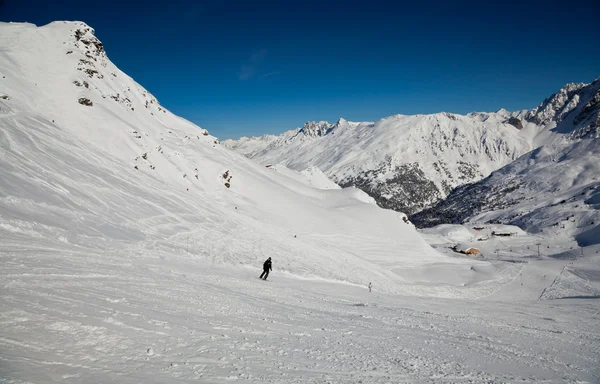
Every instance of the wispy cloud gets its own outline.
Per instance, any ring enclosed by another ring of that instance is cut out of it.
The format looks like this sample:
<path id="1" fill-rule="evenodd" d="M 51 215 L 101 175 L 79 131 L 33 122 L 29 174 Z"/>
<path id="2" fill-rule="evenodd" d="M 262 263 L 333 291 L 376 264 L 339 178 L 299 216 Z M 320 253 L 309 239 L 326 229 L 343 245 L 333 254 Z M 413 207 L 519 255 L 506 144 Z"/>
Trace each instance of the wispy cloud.
<path id="1" fill-rule="evenodd" d="M 266 49 L 260 49 L 252 54 L 248 60 L 242 65 L 239 74 L 239 80 L 247 80 L 252 78 L 256 76 L 258 70 L 265 60 L 268 52 Z"/>
<path id="2" fill-rule="evenodd" d="M 281 74 L 281 71 L 272 71 L 274 72 L 270 72 L 263 74 L 262 74 L 258 77 L 263 78 L 267 78 Z"/>

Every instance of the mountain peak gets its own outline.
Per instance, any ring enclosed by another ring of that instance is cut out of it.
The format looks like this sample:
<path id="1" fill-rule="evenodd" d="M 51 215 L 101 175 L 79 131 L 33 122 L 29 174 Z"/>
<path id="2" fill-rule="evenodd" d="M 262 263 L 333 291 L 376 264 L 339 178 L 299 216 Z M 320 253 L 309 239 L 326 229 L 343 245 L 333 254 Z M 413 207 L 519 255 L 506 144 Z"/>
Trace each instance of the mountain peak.
<path id="1" fill-rule="evenodd" d="M 598 137 L 600 134 L 600 77 L 589 84 L 579 83 L 569 83 L 564 86 L 558 91 L 545 100 L 537 107 L 526 114 L 525 119 L 536 124 L 543 126 L 553 123 L 557 124 L 557 132 L 570 134 L 575 138 L 594 136 Z"/>
<path id="2" fill-rule="evenodd" d="M 104 52 L 104 48 L 102 43 L 95 35 L 95 30 L 84 23 L 79 23 L 77 29 L 75 29 L 74 34 L 75 40 L 83 44 L 85 49 L 93 50 L 98 55 L 102 55 Z"/>
<path id="3" fill-rule="evenodd" d="M 78 28 L 87 28 L 94 29 L 86 23 L 82 21 L 74 20 L 60 20 L 58 21 L 53 21 L 41 27 L 43 27 L 54 26 L 52 27 L 61 26 L 65 26 L 69 28 L 77 27 Z"/>
<path id="4" fill-rule="evenodd" d="M 315 122 L 317 121 L 310 121 L 306 122 L 299 132 L 309 137 L 320 137 L 325 135 L 330 132 L 333 126 L 325 121 Z"/>
<path id="5" fill-rule="evenodd" d="M 590 84 L 582 83 L 575 83 L 571 82 L 564 85 L 559 92 L 569 92 L 578 90 Z"/>

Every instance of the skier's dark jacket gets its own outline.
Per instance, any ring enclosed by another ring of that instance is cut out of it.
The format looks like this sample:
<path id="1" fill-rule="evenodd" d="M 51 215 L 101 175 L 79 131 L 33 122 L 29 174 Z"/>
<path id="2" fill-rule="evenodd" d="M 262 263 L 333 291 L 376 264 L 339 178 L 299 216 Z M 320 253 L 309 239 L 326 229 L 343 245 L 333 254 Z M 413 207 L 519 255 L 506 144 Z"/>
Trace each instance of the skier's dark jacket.
<path id="1" fill-rule="evenodd" d="M 270 258 L 264 262 L 263 266 L 263 270 L 265 271 L 272 270 L 272 267 Z"/>

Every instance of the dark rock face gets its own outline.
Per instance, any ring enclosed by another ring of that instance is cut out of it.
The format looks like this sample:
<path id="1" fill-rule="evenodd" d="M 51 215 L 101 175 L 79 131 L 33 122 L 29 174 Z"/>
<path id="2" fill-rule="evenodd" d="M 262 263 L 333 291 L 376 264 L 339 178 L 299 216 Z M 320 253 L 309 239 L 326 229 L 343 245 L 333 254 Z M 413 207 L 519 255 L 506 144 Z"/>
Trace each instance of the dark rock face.
<path id="1" fill-rule="evenodd" d="M 409 163 L 394 167 L 393 176 L 385 181 L 379 181 L 378 176 L 384 173 L 388 167 L 384 166 L 377 170 L 370 170 L 362 173 L 355 177 L 352 177 L 337 183 L 342 187 L 354 186 L 362 190 L 375 199 L 375 200 L 380 207 L 407 213 L 413 213 L 427 206 L 432 202 L 435 203 L 441 199 L 441 195 L 437 186 L 430 180 L 425 175 L 417 163 Z"/>
<path id="2" fill-rule="evenodd" d="M 508 124 L 512 125 L 516 128 L 520 130 L 523 129 L 522 121 L 518 118 L 513 116 L 514 117 L 510 117 L 506 122 Z"/>
<path id="3" fill-rule="evenodd" d="M 89 27 L 85 27 L 82 29 L 77 29 L 74 33 L 75 39 L 83 44 L 87 47 L 93 47 L 97 55 L 104 53 L 104 48 L 102 43 L 95 37 L 93 29 Z"/>
<path id="4" fill-rule="evenodd" d="M 103 79 L 104 76 L 99 72 L 99 66 L 106 67 L 107 63 L 107 57 L 102 43 L 96 37 L 92 28 L 82 23 L 73 32 L 75 42 L 74 45 L 77 49 L 77 54 L 81 54 L 83 57 L 79 59 L 77 66 L 77 70 L 84 72 L 89 78 L 94 78 Z M 75 51 L 70 50 L 67 54 L 71 54 Z"/>
<path id="5" fill-rule="evenodd" d="M 576 138 L 591 137 L 600 137 L 600 89 L 589 100 L 582 109 L 580 113 L 574 119 L 573 123 L 582 127 L 574 133 Z"/>
<path id="6" fill-rule="evenodd" d="M 375 199 L 378 205 L 383 208 L 399 211 L 410 215 L 432 206 L 440 202 L 442 198 L 452 191 L 452 187 L 446 179 L 439 186 L 426 176 L 417 162 L 393 166 L 389 160 L 376 169 L 363 172 L 354 177 L 349 177 L 342 180 L 336 180 L 337 184 L 343 187 L 353 186 L 362 190 Z M 436 171 L 452 180 L 459 180 L 465 182 L 481 177 L 481 173 L 477 164 L 459 161 L 458 174 L 451 174 L 446 163 L 440 161 L 433 164 Z M 387 174 L 393 176 L 383 177 Z"/>
<path id="7" fill-rule="evenodd" d="M 303 127 L 299 132 L 299 134 L 303 134 L 309 137 L 317 137 L 327 135 L 332 129 L 334 127 L 326 122 L 316 122 L 312 121 L 314 122 L 309 122 L 305 123 Z"/>
<path id="8" fill-rule="evenodd" d="M 79 98 L 78 101 L 79 104 L 86 106 L 93 106 L 93 102 L 90 100 L 86 98 Z"/>
<path id="9" fill-rule="evenodd" d="M 586 84 L 567 84 L 567 85 L 551 96 L 543 101 L 540 105 L 526 114 L 525 119 L 538 125 L 546 125 L 553 121 L 556 122 L 561 120 L 576 107 L 577 102 L 572 102 L 575 98 L 579 98 L 579 94 Z"/>
<path id="10" fill-rule="evenodd" d="M 418 227 L 422 228 L 435 226 L 441 224 L 459 224 L 463 223 L 473 216 L 481 212 L 507 208 L 520 202 L 520 200 L 512 200 L 510 194 L 520 188 L 519 183 L 501 184 L 490 183 L 490 177 L 479 182 L 465 185 L 456 188 L 450 193 L 446 199 L 431 207 L 416 213 L 409 217 L 412 222 Z"/>

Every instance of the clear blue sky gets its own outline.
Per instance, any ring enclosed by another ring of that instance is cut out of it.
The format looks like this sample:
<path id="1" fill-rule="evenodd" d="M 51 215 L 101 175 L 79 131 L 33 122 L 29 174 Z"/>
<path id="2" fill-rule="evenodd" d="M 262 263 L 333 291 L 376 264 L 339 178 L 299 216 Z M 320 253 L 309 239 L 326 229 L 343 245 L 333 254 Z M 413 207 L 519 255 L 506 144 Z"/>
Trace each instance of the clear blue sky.
<path id="1" fill-rule="evenodd" d="M 164 106 L 223 138 L 275 133 L 300 126 L 307 120 L 336 120 L 340 117 L 356 121 L 374 120 L 397 113 L 409 114 L 445 111 L 460 113 L 497 110 L 502 107 L 511 110 L 532 108 L 567 82 L 589 82 L 600 75 L 600 41 L 597 33 L 600 20 L 600 0 L 527 2 L 443 1 L 415 1 L 407 5 L 400 1 L 291 1 L 211 0 L 154 2 L 135 0 L 44 0 L 0 0 L 0 21 L 26 21 L 41 25 L 54 20 L 80 20 L 95 28 L 113 62 L 154 94 Z"/>

